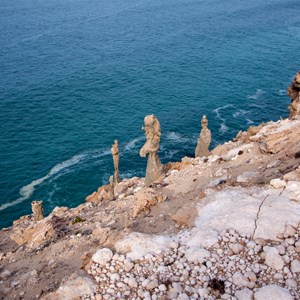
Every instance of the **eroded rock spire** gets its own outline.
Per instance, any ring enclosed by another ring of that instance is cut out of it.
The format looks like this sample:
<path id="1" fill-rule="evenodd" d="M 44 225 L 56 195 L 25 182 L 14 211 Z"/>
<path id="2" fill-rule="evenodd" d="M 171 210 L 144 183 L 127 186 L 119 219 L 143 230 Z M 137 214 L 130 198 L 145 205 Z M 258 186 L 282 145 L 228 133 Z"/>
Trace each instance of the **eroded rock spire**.
<path id="1" fill-rule="evenodd" d="M 300 70 L 295 76 L 292 82 L 288 88 L 287 93 L 290 98 L 291 98 L 291 102 L 288 108 L 289 108 L 290 112 L 289 118 L 292 119 L 299 117 L 300 113 Z"/>
<path id="2" fill-rule="evenodd" d="M 112 158 L 113 156 L 114 170 L 114 186 L 116 187 L 120 180 L 119 175 L 119 153 L 118 140 L 115 140 L 114 143 L 111 148 Z"/>
<path id="3" fill-rule="evenodd" d="M 35 222 L 42 220 L 44 217 L 44 211 L 42 206 L 43 202 L 44 201 L 34 201 L 32 203 L 31 202 L 32 210 L 34 221 Z"/>
<path id="4" fill-rule="evenodd" d="M 148 153 L 148 159 L 145 180 L 145 186 L 149 186 L 162 175 L 163 171 L 163 166 L 161 163 L 157 153 L 159 149 L 160 137 L 161 133 L 160 128 L 160 123 L 154 115 L 147 115 L 144 119 L 144 124 L 145 126 L 141 128 L 145 130 L 146 142 L 140 150 L 140 156 L 145 158 Z"/>
<path id="5" fill-rule="evenodd" d="M 211 131 L 208 129 L 207 124 L 208 126 L 208 121 L 205 115 L 204 115 L 201 120 L 202 128 L 200 135 L 200 136 L 198 139 L 197 146 L 195 150 L 195 157 L 201 157 L 205 156 L 205 157 L 209 156 L 209 146 L 211 142 Z"/>

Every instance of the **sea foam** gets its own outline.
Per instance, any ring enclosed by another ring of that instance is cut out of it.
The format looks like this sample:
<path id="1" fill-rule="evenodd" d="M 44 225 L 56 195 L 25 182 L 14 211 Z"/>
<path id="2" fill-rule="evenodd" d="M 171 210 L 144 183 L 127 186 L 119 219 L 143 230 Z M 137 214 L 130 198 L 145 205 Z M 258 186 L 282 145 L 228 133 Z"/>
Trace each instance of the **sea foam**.
<path id="1" fill-rule="evenodd" d="M 61 176 L 66 173 L 69 172 L 72 167 L 84 161 L 101 157 L 109 154 L 111 152 L 107 150 L 105 151 L 94 150 L 87 151 L 80 154 L 76 155 L 69 159 L 57 164 L 44 176 L 38 179 L 34 180 L 29 184 L 22 187 L 19 192 L 20 196 L 19 198 L 10 202 L 2 204 L 0 207 L 0 211 L 8 208 L 18 204 L 26 200 L 32 196 L 37 186 L 41 185 L 43 183 L 47 180 L 57 175 Z"/>

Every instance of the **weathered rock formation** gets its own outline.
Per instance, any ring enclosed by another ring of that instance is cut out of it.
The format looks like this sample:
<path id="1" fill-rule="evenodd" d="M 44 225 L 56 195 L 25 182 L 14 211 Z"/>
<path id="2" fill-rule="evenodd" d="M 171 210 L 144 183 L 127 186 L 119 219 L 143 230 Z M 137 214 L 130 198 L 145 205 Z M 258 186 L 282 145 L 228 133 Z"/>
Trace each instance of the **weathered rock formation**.
<path id="1" fill-rule="evenodd" d="M 133 208 L 132 213 L 133 217 L 136 217 L 139 213 L 144 212 L 148 212 L 149 214 L 150 208 L 150 207 L 156 205 L 157 203 L 165 201 L 167 197 L 166 195 L 161 193 L 157 193 L 153 188 L 145 188 L 147 189 L 137 191 L 135 195 L 135 204 Z"/>
<path id="2" fill-rule="evenodd" d="M 114 186 L 116 187 L 120 180 L 119 175 L 119 153 L 118 140 L 115 140 L 114 143 L 111 148 L 112 158 L 113 156 L 114 170 Z"/>
<path id="3" fill-rule="evenodd" d="M 98 204 L 103 201 L 109 201 L 113 199 L 114 195 L 114 185 L 113 178 L 111 175 L 110 179 L 110 183 L 106 185 L 99 187 L 97 191 L 94 192 L 90 195 L 85 198 L 86 202 L 91 202 L 95 204 Z"/>
<path id="4" fill-rule="evenodd" d="M 33 216 L 35 222 L 42 220 L 44 217 L 44 211 L 42 206 L 43 202 L 44 201 L 34 201 L 31 203 Z"/>
<path id="5" fill-rule="evenodd" d="M 197 146 L 195 150 L 195 157 L 203 157 L 203 156 L 207 157 L 209 154 L 209 146 L 211 142 L 211 131 L 208 129 L 207 124 L 208 126 L 208 121 L 205 115 L 204 115 L 201 120 L 202 128 L 199 139 L 198 140 Z"/>
<path id="6" fill-rule="evenodd" d="M 300 70 L 295 76 L 293 80 L 288 89 L 287 93 L 288 95 L 291 99 L 291 103 L 289 106 L 290 113 L 289 118 L 292 119 L 299 117 L 300 113 Z"/>
<path id="7" fill-rule="evenodd" d="M 144 128 L 147 141 L 144 145 L 140 150 L 140 156 L 145 158 L 148 153 L 148 159 L 145 180 L 145 186 L 149 186 L 160 177 L 163 173 L 163 166 L 161 163 L 157 153 L 159 149 L 160 137 L 161 134 L 159 121 L 157 119 L 154 115 L 147 115 L 144 120 Z"/>

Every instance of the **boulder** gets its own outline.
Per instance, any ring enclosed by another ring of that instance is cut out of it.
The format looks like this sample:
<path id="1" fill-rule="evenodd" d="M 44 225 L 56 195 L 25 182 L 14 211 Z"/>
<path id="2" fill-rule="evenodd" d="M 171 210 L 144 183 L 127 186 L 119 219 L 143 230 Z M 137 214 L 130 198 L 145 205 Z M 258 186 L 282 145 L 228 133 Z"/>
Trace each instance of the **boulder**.
<path id="1" fill-rule="evenodd" d="M 239 300 L 253 300 L 253 295 L 254 295 L 253 291 L 247 288 L 243 288 L 245 289 L 239 290 L 235 293 L 235 297 Z"/>
<path id="2" fill-rule="evenodd" d="M 270 181 L 270 185 L 275 188 L 278 189 L 280 188 L 284 188 L 286 185 L 286 181 L 279 179 L 273 179 Z"/>
<path id="3" fill-rule="evenodd" d="M 96 251 L 92 257 L 92 261 L 99 264 L 99 265 L 104 266 L 106 265 L 106 263 L 110 262 L 113 256 L 113 252 L 109 249 L 108 248 L 104 248 Z"/>
<path id="4" fill-rule="evenodd" d="M 52 293 L 48 294 L 41 298 L 41 300 L 77 300 L 86 295 L 89 295 L 95 293 L 97 289 L 97 283 L 92 278 L 87 275 L 86 275 L 74 273 L 67 279 L 67 281 L 62 284 L 61 285 L 58 290 Z"/>
<path id="5" fill-rule="evenodd" d="M 297 169 L 284 175 L 284 180 L 289 181 L 300 181 L 300 167 L 297 168 Z"/>
<path id="6" fill-rule="evenodd" d="M 278 271 L 282 270 L 284 266 L 284 262 L 278 251 L 278 249 L 274 247 L 270 247 L 266 246 L 262 249 L 264 249 L 265 255 L 265 264 L 274 269 Z"/>
<path id="7" fill-rule="evenodd" d="M 264 300 L 268 299 L 285 300 L 292 300 L 294 299 L 290 294 L 288 290 L 276 285 L 272 284 L 273 285 L 268 285 L 261 288 L 257 291 L 255 292 L 254 297 L 255 300 Z"/>
<path id="8" fill-rule="evenodd" d="M 294 259 L 291 263 L 291 271 L 294 273 L 300 273 L 300 260 L 295 259 L 295 261 Z"/>
<path id="9" fill-rule="evenodd" d="M 118 253 L 126 253 L 128 258 L 135 260 L 140 259 L 148 253 L 156 253 L 157 251 L 161 251 L 167 248 L 172 248 L 177 245 L 175 240 L 174 244 L 174 239 L 170 236 L 148 235 L 140 233 L 135 232 L 130 234 L 126 237 L 124 239 L 120 240 L 115 243 L 115 248 Z"/>
<path id="10" fill-rule="evenodd" d="M 210 252 L 202 248 L 194 247 L 190 247 L 185 253 L 185 255 L 186 259 L 190 262 L 196 263 L 200 262 L 201 263 L 205 262 L 211 256 Z"/>

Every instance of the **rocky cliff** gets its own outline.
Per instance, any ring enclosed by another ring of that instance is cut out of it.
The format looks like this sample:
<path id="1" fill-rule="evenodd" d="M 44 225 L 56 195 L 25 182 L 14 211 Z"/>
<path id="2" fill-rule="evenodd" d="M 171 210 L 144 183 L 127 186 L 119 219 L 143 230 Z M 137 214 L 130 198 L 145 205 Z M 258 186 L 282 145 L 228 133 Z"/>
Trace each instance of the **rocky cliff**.
<path id="1" fill-rule="evenodd" d="M 206 158 L 183 158 L 181 162 L 168 164 L 164 175 L 149 187 L 145 187 L 143 178 L 125 179 L 118 184 L 113 201 L 105 200 L 106 187 L 102 187 L 86 202 L 73 209 L 58 207 L 47 217 L 42 220 L 35 222 L 31 216 L 26 216 L 16 221 L 12 227 L 0 231 L 0 273 L 1 299 L 162 299 L 300 299 L 300 119 L 276 121 L 249 128 L 248 132 L 240 132 L 234 140 L 219 146 Z"/>

